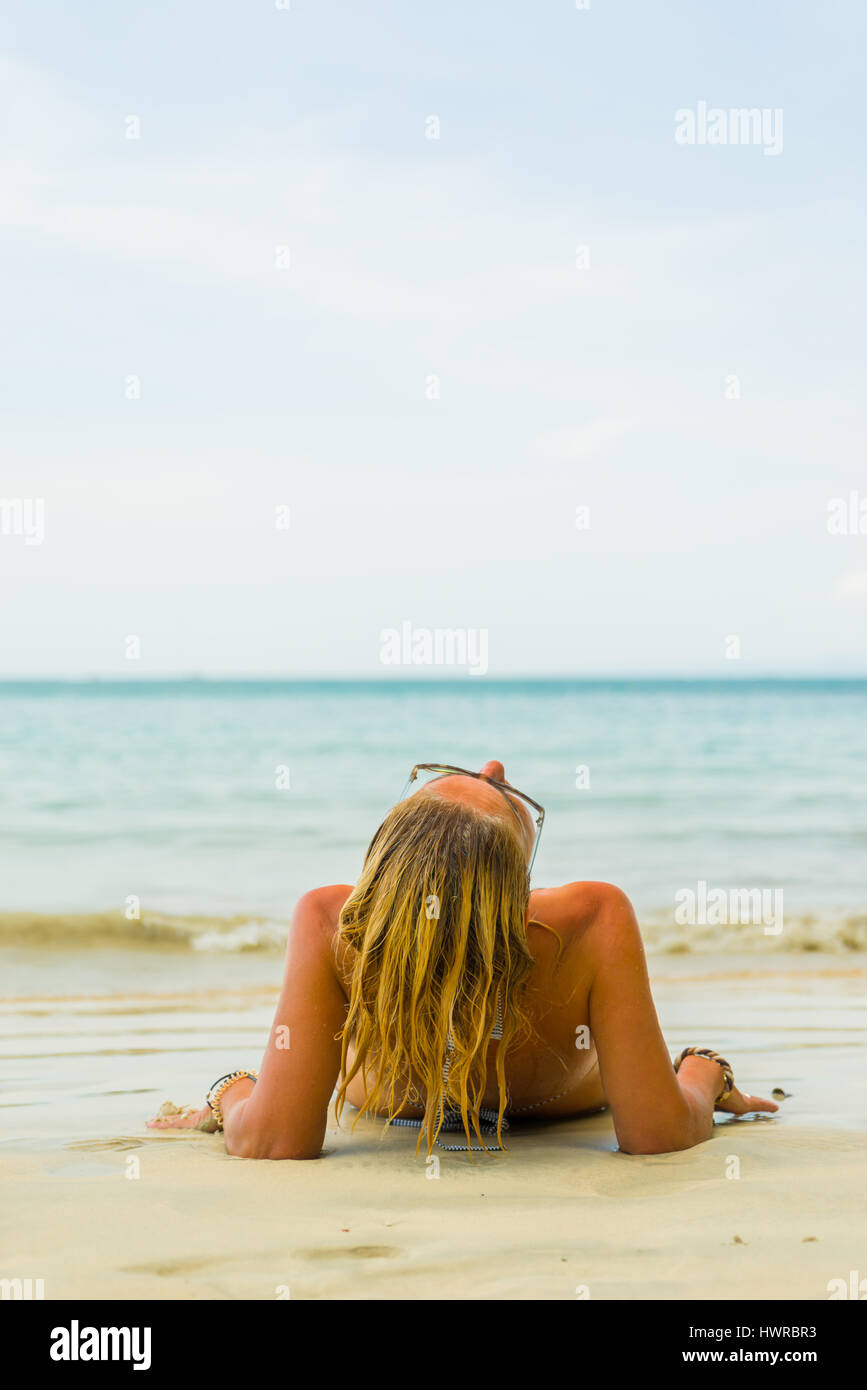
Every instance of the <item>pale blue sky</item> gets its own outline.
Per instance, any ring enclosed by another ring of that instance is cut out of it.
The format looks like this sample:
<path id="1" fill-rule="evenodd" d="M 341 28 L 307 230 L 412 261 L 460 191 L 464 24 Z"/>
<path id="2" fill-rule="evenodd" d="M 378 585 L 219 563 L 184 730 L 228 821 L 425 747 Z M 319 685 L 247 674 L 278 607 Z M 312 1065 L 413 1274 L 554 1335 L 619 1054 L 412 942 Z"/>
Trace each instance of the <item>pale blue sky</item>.
<path id="1" fill-rule="evenodd" d="M 0 498 L 45 498 L 45 543 L 0 534 L 3 674 L 380 674 L 380 630 L 400 625 L 487 629 L 490 673 L 867 673 L 867 535 L 829 536 L 828 500 L 867 488 L 864 389 L 864 10 L 862 5 L 631 3 L 408 3 L 156 4 L 44 4 L 0 21 L 4 457 Z M 675 143 L 675 111 L 698 104 L 783 109 L 783 151 Z M 275 530 L 274 506 L 290 505 L 290 530 Z M 741 661 L 725 660 L 725 638 L 741 637 Z M 125 660 L 126 635 L 141 637 L 141 659 Z M 590 530 L 575 529 L 575 506 L 590 506 Z M 124 399 L 129 376 L 140 377 L 141 400 Z M 125 139 L 127 117 L 139 117 L 141 139 Z M 427 117 L 439 118 L 440 139 L 425 139 Z M 589 268 L 576 268 L 576 246 L 589 247 Z M 275 268 L 275 249 L 286 245 L 290 268 Z M 741 399 L 726 399 L 728 377 L 738 377 Z M 439 400 L 425 397 L 429 376 L 439 377 Z"/>

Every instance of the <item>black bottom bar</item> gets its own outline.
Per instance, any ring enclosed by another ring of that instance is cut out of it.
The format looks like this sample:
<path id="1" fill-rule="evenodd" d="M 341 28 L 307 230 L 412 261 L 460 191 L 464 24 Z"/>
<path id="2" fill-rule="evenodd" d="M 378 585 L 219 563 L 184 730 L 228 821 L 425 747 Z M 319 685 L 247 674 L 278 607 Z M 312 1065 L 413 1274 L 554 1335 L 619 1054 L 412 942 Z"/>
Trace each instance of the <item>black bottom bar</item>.
<path id="1" fill-rule="evenodd" d="M 482 1341 L 486 1355 L 513 1353 L 518 1344 L 543 1373 L 562 1361 L 576 1373 L 591 1360 L 616 1369 L 666 1372 L 679 1367 L 701 1375 L 709 1367 L 806 1366 L 825 1375 L 858 1364 L 866 1325 L 863 1308 L 844 1305 L 859 1300 L 734 1302 L 595 1301 L 578 1297 L 572 1303 L 534 1301 L 486 1302 L 483 1315 L 477 1302 L 432 1301 L 429 1310 L 437 1315 L 434 1359 L 450 1344 L 449 1370 L 456 1371 L 454 1333 L 468 1330 L 466 1370 L 478 1373 Z M 21 1359 L 19 1373 L 35 1371 L 54 1377 L 149 1374 L 181 1370 L 197 1374 L 244 1372 L 246 1390 L 253 1390 L 251 1371 L 265 1382 L 276 1370 L 299 1370 L 298 1353 L 320 1357 L 332 1376 L 337 1339 L 345 1354 L 375 1344 L 390 1359 L 398 1352 L 406 1317 L 416 1330 L 411 1355 L 403 1361 L 408 1374 L 425 1373 L 419 1362 L 418 1300 L 399 1304 L 399 1321 L 378 1301 L 285 1301 L 266 1302 L 1 1302 L 7 1353 Z"/>

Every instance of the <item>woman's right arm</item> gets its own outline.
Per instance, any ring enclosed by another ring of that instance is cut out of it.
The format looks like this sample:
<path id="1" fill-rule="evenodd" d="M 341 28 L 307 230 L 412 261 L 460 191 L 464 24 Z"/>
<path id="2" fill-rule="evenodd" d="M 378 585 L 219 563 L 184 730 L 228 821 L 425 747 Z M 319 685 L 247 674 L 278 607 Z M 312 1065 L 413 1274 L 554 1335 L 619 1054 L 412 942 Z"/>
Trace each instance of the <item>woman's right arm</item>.
<path id="1" fill-rule="evenodd" d="M 590 1034 L 596 1047 L 603 1087 L 611 1109 L 619 1147 L 628 1154 L 661 1153 L 689 1148 L 711 1137 L 715 1102 L 724 1081 L 720 1066 L 708 1058 L 688 1056 L 676 1075 L 660 1027 L 651 992 L 643 944 L 634 911 L 626 895 L 611 885 L 600 885 L 599 907 L 591 928 L 584 933 L 582 946 L 589 955 L 592 974 L 589 1001 Z M 736 1114 L 756 1110 L 772 1112 L 779 1107 L 773 1102 L 732 1092 L 724 1107 Z"/>

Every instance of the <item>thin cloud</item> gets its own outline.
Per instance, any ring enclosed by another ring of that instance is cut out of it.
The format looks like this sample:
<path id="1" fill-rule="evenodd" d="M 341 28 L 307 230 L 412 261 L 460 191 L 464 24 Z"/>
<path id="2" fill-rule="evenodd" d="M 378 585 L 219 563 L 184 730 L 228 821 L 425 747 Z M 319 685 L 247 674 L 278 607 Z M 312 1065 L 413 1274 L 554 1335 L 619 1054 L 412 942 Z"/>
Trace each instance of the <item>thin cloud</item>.
<path id="1" fill-rule="evenodd" d="M 624 436 L 635 427 L 633 421 L 610 419 L 600 419 L 581 426 L 560 428 L 542 433 L 534 441 L 533 448 L 536 453 L 550 460 L 564 463 L 587 460 L 596 456 L 608 445 Z"/>
<path id="2" fill-rule="evenodd" d="M 837 597 L 845 602 L 867 603 L 867 570 L 851 571 L 838 581 L 837 590 Z"/>

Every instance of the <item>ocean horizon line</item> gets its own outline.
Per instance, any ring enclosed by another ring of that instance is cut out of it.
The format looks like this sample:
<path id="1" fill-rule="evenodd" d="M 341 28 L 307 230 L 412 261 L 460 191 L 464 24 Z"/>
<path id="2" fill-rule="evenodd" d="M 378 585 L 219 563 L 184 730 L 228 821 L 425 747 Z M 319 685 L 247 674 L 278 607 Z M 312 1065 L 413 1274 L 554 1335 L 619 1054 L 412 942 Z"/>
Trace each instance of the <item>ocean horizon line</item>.
<path id="1" fill-rule="evenodd" d="M 222 675 L 192 673 L 188 674 L 39 676 L 29 675 L 0 677 L 0 691 L 16 691 L 40 689 L 107 689 L 139 690 L 192 687 L 199 689 L 237 687 L 255 688 L 364 687 L 382 689 L 416 688 L 566 687 L 656 686 L 661 687 L 710 687 L 721 689 L 756 687 L 802 687 L 867 686 L 867 674 L 786 674 L 774 673 L 731 675 L 685 674 L 599 674 L 507 675 L 474 677 L 467 673 L 442 675 L 307 675 Z"/>

